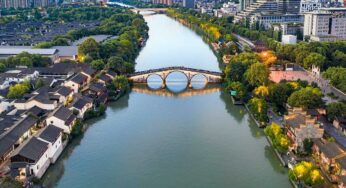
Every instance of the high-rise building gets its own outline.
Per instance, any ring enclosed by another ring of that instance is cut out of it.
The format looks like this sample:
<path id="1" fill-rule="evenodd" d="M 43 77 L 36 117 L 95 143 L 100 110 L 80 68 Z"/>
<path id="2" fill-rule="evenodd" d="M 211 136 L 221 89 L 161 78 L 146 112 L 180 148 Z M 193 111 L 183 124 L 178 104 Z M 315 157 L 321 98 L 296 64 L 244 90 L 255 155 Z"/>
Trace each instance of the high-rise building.
<path id="1" fill-rule="evenodd" d="M 317 0 L 302 0 L 300 4 L 300 13 L 311 12 L 315 10 L 317 10 L 321 8 L 322 6 L 321 2 Z"/>
<path id="2" fill-rule="evenodd" d="M 312 41 L 327 41 L 346 40 L 346 8 L 322 8 L 318 11 L 312 12 L 308 12 L 303 15 L 305 16 L 304 23 L 304 37 L 308 38 Z"/>
<path id="3" fill-rule="evenodd" d="M 193 0 L 183 0 L 183 7 L 189 8 L 193 8 L 191 9 L 195 8 L 195 1 Z"/>
<path id="4" fill-rule="evenodd" d="M 173 0 L 152 0 L 152 3 L 156 4 L 160 4 L 171 5 L 173 4 Z"/>
<path id="5" fill-rule="evenodd" d="M 29 2 L 29 0 L 0 0 L 1 7 L 4 8 L 27 8 L 31 6 Z"/>
<path id="6" fill-rule="evenodd" d="M 33 0 L 33 7 L 45 7 L 49 5 L 49 0 Z"/>

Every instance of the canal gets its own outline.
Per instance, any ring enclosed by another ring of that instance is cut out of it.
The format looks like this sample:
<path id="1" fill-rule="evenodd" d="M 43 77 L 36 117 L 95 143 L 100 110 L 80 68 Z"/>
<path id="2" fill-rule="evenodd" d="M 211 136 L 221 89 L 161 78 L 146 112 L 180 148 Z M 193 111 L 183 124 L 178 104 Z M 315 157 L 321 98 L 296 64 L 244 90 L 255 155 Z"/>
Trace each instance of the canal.
<path id="1" fill-rule="evenodd" d="M 203 89 L 185 89 L 184 77 L 178 73 L 173 73 L 166 89 L 153 90 L 144 85 L 134 86 L 131 92 L 110 105 L 104 117 L 88 122 L 88 128 L 83 136 L 72 141 L 56 164 L 49 169 L 43 180 L 45 187 L 74 188 L 97 188 L 101 187 L 138 188 L 225 188 L 231 187 L 248 188 L 253 187 L 276 188 L 291 187 L 288 180 L 287 172 L 280 164 L 273 151 L 268 144 L 261 129 L 257 128 L 243 107 L 232 105 L 229 95 L 223 92 L 220 86 L 209 85 Z M 137 59 L 136 71 L 171 66 L 181 66 L 216 71 L 220 71 L 217 60 L 210 48 L 196 33 L 165 15 L 144 16 L 150 28 L 148 42 Z M 159 85 L 160 80 L 151 77 L 150 88 Z"/>

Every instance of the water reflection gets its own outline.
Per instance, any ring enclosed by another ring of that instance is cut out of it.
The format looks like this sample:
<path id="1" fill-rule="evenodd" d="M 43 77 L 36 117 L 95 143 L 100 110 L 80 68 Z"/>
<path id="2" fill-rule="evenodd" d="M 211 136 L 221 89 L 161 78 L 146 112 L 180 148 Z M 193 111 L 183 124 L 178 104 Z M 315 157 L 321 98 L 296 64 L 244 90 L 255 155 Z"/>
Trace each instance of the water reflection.
<path id="1" fill-rule="evenodd" d="M 153 89 L 149 86 L 146 84 L 135 84 L 131 90 L 133 92 L 141 93 L 145 94 L 161 96 L 170 97 L 189 97 L 198 95 L 202 95 L 212 93 L 219 92 L 221 89 L 219 85 L 217 84 L 210 84 L 206 85 L 203 89 L 197 89 L 185 87 L 181 92 L 173 92 L 168 88 Z"/>

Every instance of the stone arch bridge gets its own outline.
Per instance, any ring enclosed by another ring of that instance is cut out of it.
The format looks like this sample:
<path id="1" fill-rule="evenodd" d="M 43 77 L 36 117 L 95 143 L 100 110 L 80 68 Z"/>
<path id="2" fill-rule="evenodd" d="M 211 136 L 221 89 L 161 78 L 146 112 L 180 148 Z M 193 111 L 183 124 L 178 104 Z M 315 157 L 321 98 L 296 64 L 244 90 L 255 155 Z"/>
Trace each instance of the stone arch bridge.
<path id="1" fill-rule="evenodd" d="M 163 83 L 163 87 L 167 86 L 166 85 L 166 80 L 170 73 L 177 72 L 183 73 L 186 77 L 188 82 L 188 86 L 191 87 L 191 82 L 194 76 L 199 75 L 201 75 L 205 77 L 205 82 L 208 83 L 218 83 L 222 81 L 222 73 L 220 72 L 211 71 L 199 69 L 190 68 L 179 66 L 173 66 L 175 67 L 170 67 L 155 69 L 151 69 L 149 70 L 136 72 L 132 74 L 128 75 L 129 80 L 133 81 L 135 83 L 147 83 L 148 78 L 152 75 L 157 75 L 161 78 Z"/>

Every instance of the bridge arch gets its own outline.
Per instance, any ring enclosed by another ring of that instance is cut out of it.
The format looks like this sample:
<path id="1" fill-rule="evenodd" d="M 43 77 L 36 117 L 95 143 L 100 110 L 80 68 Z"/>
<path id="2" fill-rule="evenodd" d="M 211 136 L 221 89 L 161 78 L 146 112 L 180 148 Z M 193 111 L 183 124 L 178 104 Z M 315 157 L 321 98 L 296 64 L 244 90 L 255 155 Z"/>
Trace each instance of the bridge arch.
<path id="1" fill-rule="evenodd" d="M 172 74 L 173 73 L 180 73 L 184 75 L 186 78 L 188 83 L 190 80 L 190 78 L 184 71 L 180 70 L 171 70 L 173 71 L 169 71 L 165 76 L 165 80 L 167 81 L 168 76 Z"/>
<path id="2" fill-rule="evenodd" d="M 198 89 L 202 89 L 206 87 L 208 82 L 209 82 L 209 78 L 206 74 L 202 73 L 199 73 L 192 75 L 190 79 L 190 84 L 189 82 L 190 86 L 188 87 Z M 202 76 L 204 78 L 204 82 L 202 86 L 200 87 L 194 87 L 193 82 L 194 80 L 193 79 L 197 76 Z"/>

